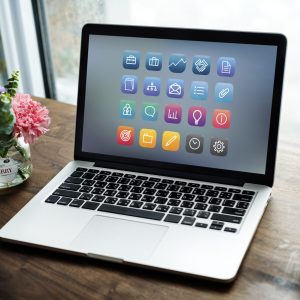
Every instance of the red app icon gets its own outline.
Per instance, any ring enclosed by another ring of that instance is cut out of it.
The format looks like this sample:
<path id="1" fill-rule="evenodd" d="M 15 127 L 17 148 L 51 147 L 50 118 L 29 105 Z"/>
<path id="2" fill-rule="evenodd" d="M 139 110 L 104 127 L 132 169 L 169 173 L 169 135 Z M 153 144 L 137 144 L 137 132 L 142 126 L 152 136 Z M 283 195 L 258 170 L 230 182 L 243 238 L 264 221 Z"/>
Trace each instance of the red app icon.
<path id="1" fill-rule="evenodd" d="M 133 127 L 123 126 L 119 126 L 117 130 L 117 143 L 121 145 L 126 145 L 128 146 L 133 144 L 134 140 L 134 129 Z"/>
<path id="2" fill-rule="evenodd" d="M 225 110 L 217 109 L 215 111 L 214 109 L 213 117 L 212 121 L 213 127 L 218 128 L 230 128 L 230 124 L 231 114 L 229 110 Z"/>

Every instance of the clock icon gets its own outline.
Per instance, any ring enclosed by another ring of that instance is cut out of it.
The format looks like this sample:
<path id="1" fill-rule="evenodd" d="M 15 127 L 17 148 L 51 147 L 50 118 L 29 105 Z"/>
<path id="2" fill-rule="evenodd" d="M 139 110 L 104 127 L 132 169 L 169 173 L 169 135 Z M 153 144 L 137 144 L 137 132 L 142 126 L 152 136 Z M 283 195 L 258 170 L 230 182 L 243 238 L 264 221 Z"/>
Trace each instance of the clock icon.
<path id="1" fill-rule="evenodd" d="M 186 137 L 186 151 L 192 153 L 202 153 L 203 151 L 203 142 L 204 140 L 202 136 L 198 135 L 195 135 L 191 134 Z"/>

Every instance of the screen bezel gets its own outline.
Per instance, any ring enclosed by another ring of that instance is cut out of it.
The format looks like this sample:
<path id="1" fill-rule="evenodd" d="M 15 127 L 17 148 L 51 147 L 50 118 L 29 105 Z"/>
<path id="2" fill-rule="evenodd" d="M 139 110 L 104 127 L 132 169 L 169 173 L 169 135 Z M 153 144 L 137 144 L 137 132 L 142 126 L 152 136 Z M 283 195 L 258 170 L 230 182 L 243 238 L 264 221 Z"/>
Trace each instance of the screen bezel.
<path id="1" fill-rule="evenodd" d="M 75 159 L 99 162 L 110 162 L 116 164 L 127 165 L 127 169 L 131 166 L 137 167 L 141 170 L 149 168 L 155 169 L 157 174 L 164 173 L 168 170 L 172 176 L 172 170 L 178 174 L 191 174 L 191 178 L 197 178 L 197 174 L 202 178 L 206 175 L 211 177 L 215 176 L 227 179 L 230 183 L 233 180 L 242 180 L 246 182 L 273 186 L 279 122 L 285 58 L 287 40 L 283 34 L 264 33 L 223 31 L 190 29 L 149 27 L 95 24 L 86 24 L 82 30 L 78 94 L 75 143 Z M 268 145 L 265 174 L 259 174 L 228 170 L 187 165 L 170 163 L 108 155 L 91 153 L 82 151 L 82 139 L 83 131 L 87 68 L 89 40 L 89 35 L 104 35 L 167 39 L 233 43 L 265 45 L 272 45 L 277 46 L 276 64 L 274 82 Z"/>

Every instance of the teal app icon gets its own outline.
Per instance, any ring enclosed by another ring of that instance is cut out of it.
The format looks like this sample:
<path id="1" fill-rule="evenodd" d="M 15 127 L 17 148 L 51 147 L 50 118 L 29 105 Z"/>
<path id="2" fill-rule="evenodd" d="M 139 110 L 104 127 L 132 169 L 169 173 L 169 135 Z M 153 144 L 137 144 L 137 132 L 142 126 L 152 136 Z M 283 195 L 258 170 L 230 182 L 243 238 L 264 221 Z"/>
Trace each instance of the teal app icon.
<path id="1" fill-rule="evenodd" d="M 121 100 L 120 103 L 120 116 L 121 118 L 132 119 L 135 117 L 135 108 L 136 104 L 135 101 L 125 100 Z"/>
<path id="2" fill-rule="evenodd" d="M 215 100 L 218 102 L 229 102 L 233 101 L 233 93 L 234 89 L 232 84 L 230 83 L 222 83 L 220 82 L 216 84 L 215 89 Z"/>
<path id="3" fill-rule="evenodd" d="M 158 117 L 158 112 L 159 104 L 157 103 L 144 102 L 143 104 L 142 111 L 142 119 L 148 121 L 156 121 Z"/>

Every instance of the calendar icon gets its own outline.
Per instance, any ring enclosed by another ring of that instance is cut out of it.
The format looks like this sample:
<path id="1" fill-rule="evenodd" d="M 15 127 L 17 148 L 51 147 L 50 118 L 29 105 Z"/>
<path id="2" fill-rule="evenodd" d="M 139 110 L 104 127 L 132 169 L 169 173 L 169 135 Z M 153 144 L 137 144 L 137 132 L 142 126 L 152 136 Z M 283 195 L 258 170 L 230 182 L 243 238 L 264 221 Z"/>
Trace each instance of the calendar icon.
<path id="1" fill-rule="evenodd" d="M 160 53 L 149 52 L 146 56 L 146 69 L 148 70 L 157 71 L 161 70 L 162 66 L 162 55 Z"/>

